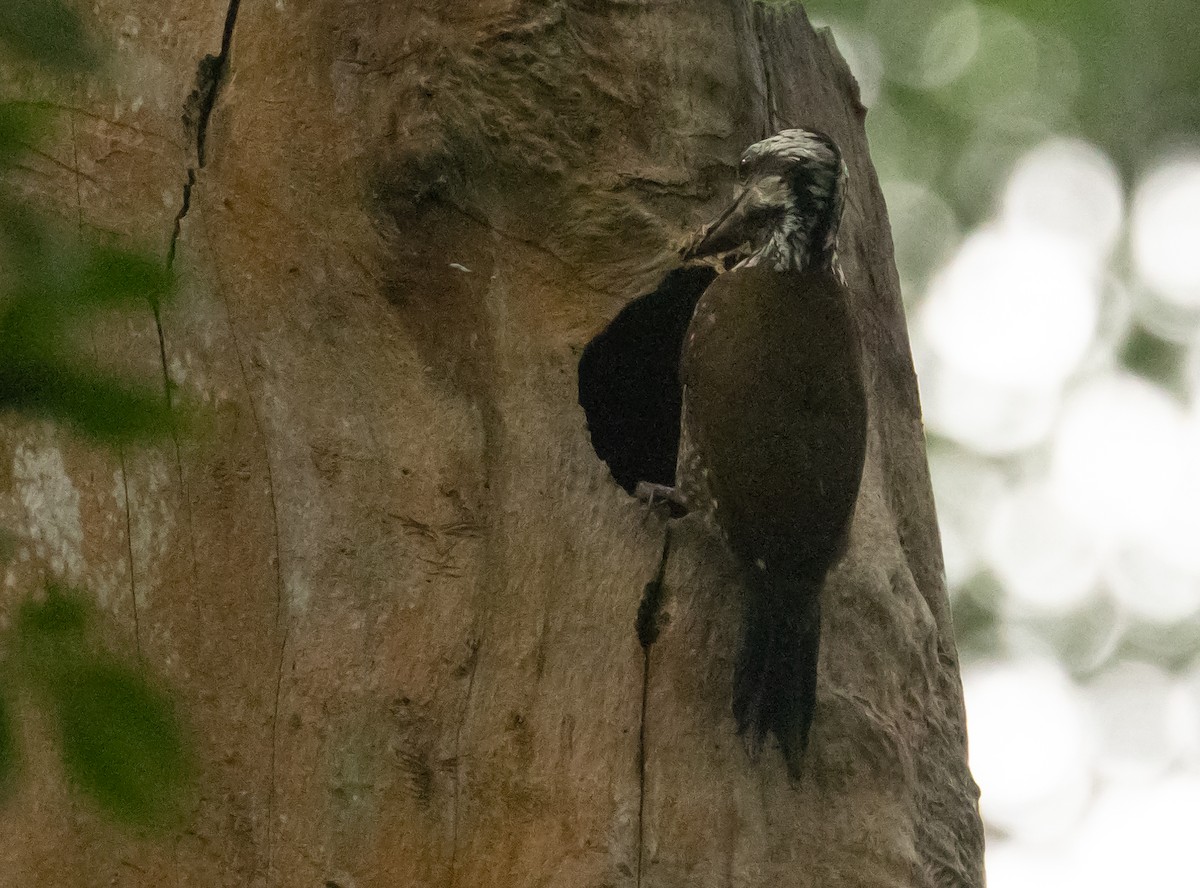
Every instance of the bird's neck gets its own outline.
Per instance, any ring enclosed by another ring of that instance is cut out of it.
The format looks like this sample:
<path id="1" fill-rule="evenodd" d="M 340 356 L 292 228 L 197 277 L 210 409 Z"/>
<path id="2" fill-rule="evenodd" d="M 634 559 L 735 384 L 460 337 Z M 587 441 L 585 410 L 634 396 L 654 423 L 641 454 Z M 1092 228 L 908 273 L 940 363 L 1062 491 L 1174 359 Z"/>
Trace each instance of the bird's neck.
<path id="1" fill-rule="evenodd" d="M 783 224 L 773 230 L 769 238 L 740 265 L 744 267 L 765 266 L 778 271 L 814 271 L 831 269 L 836 261 L 836 239 L 818 242 L 814 240 L 812 230 L 805 227 L 802 220 L 788 217 Z"/>
<path id="2" fill-rule="evenodd" d="M 778 271 L 830 271 L 838 275 L 838 266 L 836 249 L 839 224 L 843 207 L 843 181 L 838 181 L 829 195 L 812 194 L 806 203 L 799 202 L 785 214 L 781 222 L 770 229 L 766 238 L 741 265 L 745 267 L 764 265 Z M 812 200 L 822 196 L 825 200 Z"/>

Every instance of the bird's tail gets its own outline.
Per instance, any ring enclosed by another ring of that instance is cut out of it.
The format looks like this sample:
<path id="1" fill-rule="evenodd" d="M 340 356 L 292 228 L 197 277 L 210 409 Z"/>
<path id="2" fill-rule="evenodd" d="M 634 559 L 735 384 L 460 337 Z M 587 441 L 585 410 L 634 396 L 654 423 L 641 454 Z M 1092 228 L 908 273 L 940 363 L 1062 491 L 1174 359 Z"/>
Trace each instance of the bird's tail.
<path id="1" fill-rule="evenodd" d="M 744 638 L 734 676 L 733 709 L 739 733 L 744 736 L 753 756 L 760 751 L 769 732 L 778 739 L 791 779 L 799 778 L 816 704 L 816 687 L 820 629 L 820 594 L 823 578 L 791 576 L 785 585 L 759 575 L 755 577 L 746 600 Z"/>

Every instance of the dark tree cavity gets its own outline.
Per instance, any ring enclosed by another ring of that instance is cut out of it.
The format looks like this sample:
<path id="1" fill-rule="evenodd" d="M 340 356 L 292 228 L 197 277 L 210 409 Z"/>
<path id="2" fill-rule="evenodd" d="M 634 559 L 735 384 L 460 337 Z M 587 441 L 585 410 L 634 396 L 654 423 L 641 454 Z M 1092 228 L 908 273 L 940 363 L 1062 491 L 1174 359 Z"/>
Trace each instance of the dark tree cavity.
<path id="1" fill-rule="evenodd" d="M 579 363 L 579 402 L 585 412 L 593 446 L 598 456 L 606 463 L 618 484 L 632 495 L 639 480 L 666 485 L 674 484 L 681 403 L 679 360 L 683 337 L 699 297 L 717 275 L 709 266 L 684 267 L 669 272 L 654 290 L 631 301 L 600 334 L 589 342 Z"/>

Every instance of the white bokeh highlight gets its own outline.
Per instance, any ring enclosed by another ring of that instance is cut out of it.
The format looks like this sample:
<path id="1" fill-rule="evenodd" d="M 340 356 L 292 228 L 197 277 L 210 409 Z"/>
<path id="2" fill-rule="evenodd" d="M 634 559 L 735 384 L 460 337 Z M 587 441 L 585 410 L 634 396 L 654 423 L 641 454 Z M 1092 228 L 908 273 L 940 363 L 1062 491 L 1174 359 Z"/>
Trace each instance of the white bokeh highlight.
<path id="1" fill-rule="evenodd" d="M 1200 885 L 1192 848 L 1200 801 L 1200 523 L 1200 143 L 1159 160 L 1139 176 L 1131 193 L 1113 161 L 1095 143 L 1053 134 L 1023 155 L 1012 133 L 1052 133 L 1072 119 L 1081 70 L 1074 47 L 1060 32 L 969 0 L 920 0 L 900 18 L 871 3 L 866 24 L 897 29 L 861 53 L 869 92 L 883 86 L 886 142 L 909 163 L 886 169 L 888 202 L 912 332 L 949 586 L 993 611 L 997 631 L 987 661 L 966 659 L 963 674 L 972 764 L 989 833 L 987 864 L 989 888 L 1114 888 Z M 928 184 L 946 179 L 935 153 L 887 102 L 888 81 L 931 92 L 975 126 L 949 177 L 948 204 Z M 1167 360 L 1121 364 L 1131 331 L 1139 328 L 1183 349 L 1178 375 Z M 964 235 L 958 213 L 996 195 L 995 215 Z M 999 595 L 977 597 L 995 579 Z M 1011 170 L 998 188 L 996 172 Z"/>
<path id="2" fill-rule="evenodd" d="M 1013 601 L 1026 611 L 1045 615 L 1062 614 L 1079 608 L 1096 594 L 1103 564 L 1103 553 L 1088 530 L 1061 505 L 1045 482 L 1030 480 L 1007 492 L 993 512 L 985 541 L 986 558 Z"/>
<path id="3" fill-rule="evenodd" d="M 1139 278 L 1160 298 L 1176 306 L 1200 310 L 1200 179 L 1200 153 L 1167 161 L 1151 171 L 1138 185 L 1133 203 L 1132 216 L 1132 253 Z"/>
<path id="4" fill-rule="evenodd" d="M 979 50 L 981 34 L 981 22 L 978 8 L 971 2 L 962 2 L 952 6 L 939 17 L 926 36 L 919 55 L 919 82 L 924 89 L 939 89 L 948 86 L 964 74 L 973 62 Z"/>
<path id="5" fill-rule="evenodd" d="M 1154 780 L 1165 773 L 1171 761 L 1173 743 L 1171 733 L 1170 715 L 1173 684 L 1170 677 L 1159 665 L 1127 659 L 1112 665 L 1084 684 L 1082 694 L 1085 701 L 1090 732 L 1095 739 L 1097 772 L 1108 779 Z"/>
<path id="6" fill-rule="evenodd" d="M 1051 477 L 1059 502 L 1079 520 L 1089 525 L 1104 540 L 1152 536 L 1159 524 L 1159 517 L 1173 498 L 1184 460 L 1184 415 L 1180 405 L 1158 386 L 1130 373 L 1115 373 L 1088 381 L 1067 396 L 1052 450 Z"/>
<path id="7" fill-rule="evenodd" d="M 987 848 L 986 864 L 987 888 L 1071 888 L 1069 863 L 1061 851 L 1049 851 L 1039 848 L 1031 848 L 1020 842 L 999 840 L 990 842 Z"/>
<path id="8" fill-rule="evenodd" d="M 1200 575 L 1179 565 L 1163 555 L 1161 549 L 1153 550 L 1144 545 L 1133 543 L 1118 547 L 1106 567 L 1104 577 L 1109 592 L 1129 613 L 1144 621 L 1166 625 L 1173 624 L 1197 614 L 1200 609 Z"/>
<path id="9" fill-rule="evenodd" d="M 1108 786 L 1093 803 L 1072 849 L 1069 885 L 1090 888 L 1127 888 L 1134 885 L 1158 888 L 1192 888 L 1198 883 L 1195 859 L 1196 812 L 1200 810 L 1200 775 L 1193 773 L 1175 773 L 1150 782 L 1126 781 Z"/>
<path id="10" fill-rule="evenodd" d="M 947 579 L 952 589 L 965 582 L 977 573 L 983 565 L 982 550 L 990 516 L 1003 496 L 1006 484 L 1003 474 L 997 467 L 978 457 L 959 448 L 937 447 L 929 450 L 932 484 L 938 513 Z"/>
<path id="11" fill-rule="evenodd" d="M 1051 431 L 1060 406 L 1060 391 L 1054 386 L 1005 386 L 970 374 L 938 356 L 922 342 L 918 342 L 914 357 L 920 382 L 923 411 L 931 429 L 979 453 L 990 455 L 1005 455 L 1040 444 Z"/>
<path id="12" fill-rule="evenodd" d="M 1124 215 L 1124 192 L 1118 171 L 1108 156 L 1091 143 L 1077 139 L 1055 138 L 1044 143 L 1021 158 L 1010 176 L 1002 198 L 1003 216 L 1007 223 L 1025 231 L 1041 231 L 1068 239 L 1089 259 L 1097 263 L 1103 262 L 1111 252 L 1122 230 Z"/>
<path id="13" fill-rule="evenodd" d="M 1092 782 L 1092 754 L 1077 690 L 1060 666 L 1049 659 L 1027 659 L 964 666 L 963 679 L 967 704 L 971 768 L 982 789 L 981 806 L 987 821 L 1018 839 L 1045 841 L 1064 835 L 1078 822 L 1087 804 Z"/>
<path id="14" fill-rule="evenodd" d="M 999 224 L 972 235 L 933 283 L 918 320 L 927 343 L 936 354 L 954 368 L 982 381 L 1013 387 L 1058 386 L 1078 365 L 1095 334 L 1099 311 L 1099 284 L 1085 259 L 1069 239 Z"/>

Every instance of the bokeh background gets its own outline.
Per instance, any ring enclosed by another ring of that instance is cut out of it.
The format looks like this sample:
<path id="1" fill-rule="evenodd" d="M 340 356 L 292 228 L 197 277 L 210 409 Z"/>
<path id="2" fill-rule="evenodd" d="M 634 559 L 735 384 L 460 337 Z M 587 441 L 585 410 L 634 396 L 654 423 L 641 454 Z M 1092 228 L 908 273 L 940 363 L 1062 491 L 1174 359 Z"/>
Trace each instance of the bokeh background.
<path id="1" fill-rule="evenodd" d="M 982 788 L 990 888 L 1200 886 L 1194 848 L 1200 827 L 1200 331 L 1200 9 L 1195 0 L 1076 0 L 1062 4 L 1028 0 L 812 0 L 805 4 L 815 23 L 830 27 L 861 85 L 873 155 L 888 202 L 921 388 L 939 516 L 962 655 L 973 771 Z"/>

